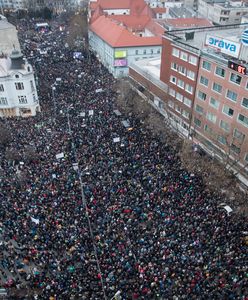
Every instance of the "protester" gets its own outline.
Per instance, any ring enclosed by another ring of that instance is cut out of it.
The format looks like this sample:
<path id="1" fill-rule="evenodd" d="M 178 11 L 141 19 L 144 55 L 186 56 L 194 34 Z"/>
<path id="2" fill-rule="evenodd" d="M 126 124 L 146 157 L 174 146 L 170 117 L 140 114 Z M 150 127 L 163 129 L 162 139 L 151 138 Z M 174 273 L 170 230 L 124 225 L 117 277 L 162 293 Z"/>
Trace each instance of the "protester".
<path id="1" fill-rule="evenodd" d="M 53 20 L 51 34 L 33 33 L 32 37 L 26 37 L 27 28 L 32 28 L 32 23 L 23 20 L 19 25 L 24 54 L 34 66 L 38 76 L 40 101 L 42 112 L 35 117 L 2 119 L 0 123 L 11 131 L 11 142 L 1 149 L 1 211 L 1 275 L 2 285 L 10 291 L 26 288 L 33 293 L 35 299 L 104 299 L 104 291 L 107 299 L 111 299 L 118 292 L 123 299 L 247 299 L 247 246 L 244 234 L 247 230 L 247 219 L 234 213 L 228 215 L 219 205 L 221 196 L 209 192 L 203 184 L 201 178 L 187 172 L 183 167 L 175 150 L 169 146 L 170 141 L 163 143 L 148 130 L 134 117 L 128 117 L 130 127 L 125 127 L 122 122 L 128 118 L 115 112 L 117 94 L 113 88 L 115 80 L 99 62 L 94 55 L 82 50 L 83 60 L 73 59 L 73 50 L 66 47 L 67 30 L 59 32 L 59 23 Z M 41 55 L 36 49 L 40 44 L 48 46 L 47 54 Z M 77 167 L 77 161 L 81 172 L 81 183 Z M 81 193 L 82 182 L 86 205 Z M 52 86 L 56 87 L 52 98 Z"/>

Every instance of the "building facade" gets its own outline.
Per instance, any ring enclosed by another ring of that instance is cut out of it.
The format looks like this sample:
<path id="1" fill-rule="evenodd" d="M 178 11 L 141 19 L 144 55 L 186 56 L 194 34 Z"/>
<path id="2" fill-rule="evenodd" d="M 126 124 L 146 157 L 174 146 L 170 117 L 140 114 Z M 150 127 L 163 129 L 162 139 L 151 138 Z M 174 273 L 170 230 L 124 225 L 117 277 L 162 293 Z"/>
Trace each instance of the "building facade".
<path id="1" fill-rule="evenodd" d="M 204 17 L 210 20 L 214 24 L 219 25 L 240 24 L 243 16 L 248 14 L 248 7 L 246 3 L 245 2 L 237 1 L 224 1 L 226 0 L 220 1 L 199 0 L 198 5 L 198 13 Z"/>
<path id="2" fill-rule="evenodd" d="M 132 46 L 132 45 L 124 47 L 115 47 L 110 45 L 103 39 L 93 32 L 89 30 L 89 39 L 90 47 L 95 50 L 100 60 L 103 64 L 109 71 L 111 73 L 117 78 L 123 77 L 128 75 L 129 65 L 133 62 L 142 59 L 156 57 L 160 57 L 161 53 L 161 45 L 156 45 Z"/>
<path id="3" fill-rule="evenodd" d="M 92 51 L 96 53 L 99 59 L 115 77 L 122 77 L 128 75 L 128 67 L 131 63 L 140 59 L 160 57 L 161 53 L 162 35 L 164 32 L 164 28 L 153 20 L 154 13 L 143 0 L 128 0 L 114 1 L 98 0 L 96 1 L 91 1 L 89 6 L 90 10 L 89 29 L 89 43 Z"/>
<path id="4" fill-rule="evenodd" d="M 163 40 L 161 71 L 160 78 L 168 87 L 168 106 L 169 115 L 177 124 L 177 129 L 186 136 L 198 144 L 208 152 L 234 168 L 238 168 L 243 176 L 247 178 L 248 156 L 248 41 L 247 37 L 248 25 L 239 25 L 212 27 L 200 29 L 175 31 L 167 32 Z"/>
<path id="5" fill-rule="evenodd" d="M 34 116 L 40 109 L 35 80 L 34 73 L 32 67 L 28 62 L 24 60 L 22 54 L 18 50 L 14 50 L 10 56 L 11 57 L 3 56 L 0 57 L 0 117 L 22 116 L 23 117 Z"/>

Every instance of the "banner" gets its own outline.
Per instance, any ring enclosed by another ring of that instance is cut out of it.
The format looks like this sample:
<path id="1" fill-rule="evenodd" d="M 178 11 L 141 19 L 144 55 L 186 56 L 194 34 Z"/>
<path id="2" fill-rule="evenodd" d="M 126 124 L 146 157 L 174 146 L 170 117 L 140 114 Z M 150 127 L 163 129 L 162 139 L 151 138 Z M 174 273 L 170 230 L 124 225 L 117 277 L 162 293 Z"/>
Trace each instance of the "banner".
<path id="1" fill-rule="evenodd" d="M 127 51 L 125 50 L 118 50 L 120 51 L 115 51 L 115 56 L 113 57 L 118 58 L 125 58 L 127 55 Z"/>
<path id="2" fill-rule="evenodd" d="M 229 40 L 219 37 L 207 34 L 205 44 L 210 47 L 213 48 L 214 48 L 220 52 L 237 58 L 239 55 L 240 47 L 240 43 L 239 43 Z"/>
<path id="3" fill-rule="evenodd" d="M 123 67 L 127 66 L 127 59 L 116 59 L 114 62 L 114 66 L 117 67 Z"/>

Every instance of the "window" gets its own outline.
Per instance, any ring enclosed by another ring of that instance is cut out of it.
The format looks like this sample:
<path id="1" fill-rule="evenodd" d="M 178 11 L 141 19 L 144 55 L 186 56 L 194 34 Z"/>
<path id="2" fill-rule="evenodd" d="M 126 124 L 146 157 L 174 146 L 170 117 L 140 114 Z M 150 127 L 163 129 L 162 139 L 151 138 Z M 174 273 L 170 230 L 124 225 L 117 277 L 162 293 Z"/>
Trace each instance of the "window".
<path id="1" fill-rule="evenodd" d="M 246 108 L 248 108 L 248 98 L 243 98 L 242 102 L 242 106 Z"/>
<path id="2" fill-rule="evenodd" d="M 189 119 L 190 114 L 186 111 L 184 110 L 182 110 L 182 116 L 183 116 L 187 119 Z"/>
<path id="3" fill-rule="evenodd" d="M 176 57 L 179 57 L 180 51 L 178 49 L 174 48 L 172 50 L 172 55 Z"/>
<path id="4" fill-rule="evenodd" d="M 194 119 L 194 124 L 199 127 L 201 127 L 201 121 L 199 119 L 195 118 Z"/>
<path id="5" fill-rule="evenodd" d="M 203 61 L 202 64 L 202 68 L 209 71 L 211 70 L 211 63 L 210 63 L 207 61 Z"/>
<path id="6" fill-rule="evenodd" d="M 204 130 L 210 134 L 211 135 L 215 134 L 214 133 L 213 129 L 208 125 L 206 123 Z"/>
<path id="7" fill-rule="evenodd" d="M 8 105 L 7 98 L 5 97 L 0 97 L 0 105 Z"/>
<path id="8" fill-rule="evenodd" d="M 195 111 L 199 113 L 199 114 L 203 114 L 204 111 L 203 107 L 199 106 L 201 105 L 196 104 L 195 109 Z"/>
<path id="9" fill-rule="evenodd" d="M 218 109 L 219 108 L 220 102 L 215 99 L 212 97 L 210 99 L 210 106 L 215 107 L 213 108 Z"/>
<path id="10" fill-rule="evenodd" d="M 191 71 L 192 70 L 187 70 L 187 77 L 191 79 L 191 80 L 195 80 L 195 72 Z"/>
<path id="11" fill-rule="evenodd" d="M 135 54 L 138 55 L 139 53 L 139 51 L 137 50 L 135 50 Z"/>
<path id="12" fill-rule="evenodd" d="M 177 86 L 183 89 L 184 89 L 184 81 L 180 79 L 178 79 L 177 84 Z"/>
<path id="13" fill-rule="evenodd" d="M 26 104 L 27 102 L 27 100 L 26 96 L 18 96 L 19 103 L 22 104 Z"/>
<path id="14" fill-rule="evenodd" d="M 190 55 L 189 58 L 189 63 L 193 65 L 197 65 L 197 57 Z"/>
<path id="15" fill-rule="evenodd" d="M 230 148 L 232 152 L 236 154 L 240 154 L 240 148 L 235 145 L 236 144 L 231 144 L 231 147 Z"/>
<path id="16" fill-rule="evenodd" d="M 175 105 L 175 110 L 179 113 L 181 113 L 181 109 L 176 103 Z"/>
<path id="17" fill-rule="evenodd" d="M 218 142 L 224 145 L 228 144 L 227 143 L 227 141 L 226 137 L 222 136 L 223 135 L 218 135 L 217 140 Z"/>
<path id="18" fill-rule="evenodd" d="M 179 66 L 178 68 L 178 72 L 184 75 L 186 75 L 186 68 L 182 66 Z"/>
<path id="19" fill-rule="evenodd" d="M 170 82 L 174 84 L 176 84 L 176 77 L 171 75 L 170 78 Z"/>
<path id="20" fill-rule="evenodd" d="M 215 72 L 215 74 L 219 76 L 224 78 L 225 76 L 225 70 L 222 68 L 217 66 Z"/>
<path id="21" fill-rule="evenodd" d="M 152 55 L 153 53 L 153 49 L 152 48 L 150 52 L 151 52 Z"/>
<path id="22" fill-rule="evenodd" d="M 24 88 L 24 86 L 22 82 L 18 82 L 16 83 L 15 84 L 16 90 L 23 90 Z"/>
<path id="23" fill-rule="evenodd" d="M 4 88 L 3 84 L 0 84 L 0 92 L 4 92 Z"/>
<path id="24" fill-rule="evenodd" d="M 146 49 L 144 49 L 143 52 L 143 54 L 146 54 Z"/>
<path id="25" fill-rule="evenodd" d="M 185 85 L 185 89 L 188 93 L 193 94 L 193 87 L 191 85 L 187 84 Z"/>
<path id="26" fill-rule="evenodd" d="M 176 70 L 177 72 L 178 66 L 175 62 L 172 62 L 171 65 L 171 69 Z"/>
<path id="27" fill-rule="evenodd" d="M 188 59 L 188 54 L 182 51 L 181 50 L 180 58 L 185 61 L 189 60 Z"/>
<path id="28" fill-rule="evenodd" d="M 174 97 L 175 97 L 176 92 L 175 91 L 174 89 L 170 88 L 169 90 L 169 94 Z"/>
<path id="29" fill-rule="evenodd" d="M 222 86 L 216 83 L 213 83 L 213 90 L 218 93 L 221 93 L 222 91 Z"/>
<path id="30" fill-rule="evenodd" d="M 245 116 L 241 114 L 239 114 L 238 117 L 238 121 L 244 125 L 244 126 L 248 127 L 248 117 Z"/>
<path id="31" fill-rule="evenodd" d="M 30 84 L 31 88 L 31 92 L 33 92 L 35 90 L 33 81 L 31 79 Z"/>
<path id="32" fill-rule="evenodd" d="M 36 102 L 37 102 L 38 99 L 36 98 L 35 94 L 31 95 L 33 96 L 33 101 Z"/>
<path id="33" fill-rule="evenodd" d="M 236 74 L 232 73 L 231 72 L 230 81 L 231 81 L 238 85 L 240 85 L 242 77 Z"/>
<path id="34" fill-rule="evenodd" d="M 160 49 L 158 49 L 157 52 L 157 54 L 160 54 Z"/>
<path id="35" fill-rule="evenodd" d="M 217 117 L 217 116 L 210 112 L 208 112 L 206 116 L 207 119 L 213 123 L 216 123 Z"/>
<path id="36" fill-rule="evenodd" d="M 174 108 L 174 102 L 171 100 L 168 101 L 168 106 L 172 108 Z"/>
<path id="37" fill-rule="evenodd" d="M 208 83 L 209 81 L 206 77 L 202 76 L 200 78 L 200 83 L 206 86 L 208 86 Z"/>
<path id="38" fill-rule="evenodd" d="M 198 91 L 198 98 L 201 100 L 205 101 L 206 100 L 206 96 L 207 96 L 204 92 L 200 91 Z"/>
<path id="39" fill-rule="evenodd" d="M 223 113 L 224 113 L 229 116 L 232 117 L 234 113 L 234 110 L 231 108 L 225 105 L 223 107 L 223 111 L 222 109 Z"/>
<path id="40" fill-rule="evenodd" d="M 182 102 L 183 102 L 183 95 L 179 93 L 176 93 L 176 99 Z"/>
<path id="41" fill-rule="evenodd" d="M 226 98 L 227 98 L 235 102 L 237 101 L 237 93 L 234 92 L 230 90 L 228 90 L 227 93 Z"/>
<path id="42" fill-rule="evenodd" d="M 226 122 L 222 120 L 220 122 L 220 128 L 221 128 L 227 132 L 231 131 L 230 130 L 230 126 L 229 123 Z"/>
<path id="43" fill-rule="evenodd" d="M 184 98 L 184 104 L 189 107 L 191 107 L 192 103 L 193 102 L 189 99 L 185 97 Z"/>
<path id="44" fill-rule="evenodd" d="M 245 134 L 244 134 L 237 129 L 234 129 L 233 136 L 241 142 L 243 142 L 245 138 Z"/>
<path id="45" fill-rule="evenodd" d="M 19 75 L 17 74 L 16 73 L 15 78 L 19 78 Z"/>

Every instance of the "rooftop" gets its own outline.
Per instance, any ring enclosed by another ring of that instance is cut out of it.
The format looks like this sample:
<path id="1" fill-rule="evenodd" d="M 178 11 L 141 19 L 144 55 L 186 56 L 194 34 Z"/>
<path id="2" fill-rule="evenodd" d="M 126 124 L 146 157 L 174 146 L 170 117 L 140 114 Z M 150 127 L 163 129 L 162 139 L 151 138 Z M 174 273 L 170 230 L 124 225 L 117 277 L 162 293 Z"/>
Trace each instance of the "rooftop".
<path id="1" fill-rule="evenodd" d="M 196 12 L 195 12 L 191 9 L 183 7 L 172 7 L 169 9 L 169 13 L 171 17 L 176 18 L 191 18 L 195 16 L 196 16 Z"/>
<path id="2" fill-rule="evenodd" d="M 164 19 L 164 20 L 160 22 L 166 28 L 171 29 L 171 28 L 175 29 L 179 29 L 197 27 L 208 27 L 212 26 L 212 23 L 208 20 L 204 18 L 197 18 L 193 17 L 195 18 L 186 18 L 168 19 Z"/>
<path id="3" fill-rule="evenodd" d="M 13 29 L 15 29 L 15 26 L 10 23 L 5 19 L 0 19 L 0 30 Z"/>
<path id="4" fill-rule="evenodd" d="M 8 72 L 9 72 L 11 66 L 11 62 L 10 58 L 2 57 L 0 57 L 0 77 L 4 77 L 8 76 Z"/>
<path id="5" fill-rule="evenodd" d="M 206 45 L 206 35 L 210 35 L 217 38 L 220 38 L 240 44 L 241 46 L 240 41 L 244 29 L 248 27 L 247 23 L 243 24 L 237 25 L 217 26 L 200 28 L 195 28 L 194 30 L 190 29 L 169 31 L 165 33 L 165 36 L 169 36 L 172 37 L 174 42 L 180 45 L 189 46 L 193 49 L 191 50 L 197 51 L 201 50 L 209 53 L 213 53 L 217 56 L 227 59 L 233 58 L 233 57 L 224 53 L 219 51 L 216 46 L 210 47 Z M 190 33 L 190 32 L 194 33 L 194 37 L 190 39 L 186 40 L 186 33 Z M 240 51 L 240 55 L 244 52 Z M 247 62 L 247 53 L 246 56 L 246 60 Z M 244 58 L 241 59 L 244 60 Z"/>
<path id="6" fill-rule="evenodd" d="M 92 31 L 108 44 L 113 47 L 122 47 L 143 46 L 162 45 L 162 40 L 161 36 L 157 36 L 141 37 L 133 34 L 132 32 L 128 31 L 126 27 L 115 22 L 115 20 L 111 20 L 109 17 L 103 16 L 99 16 L 90 26 L 90 30 Z"/>

